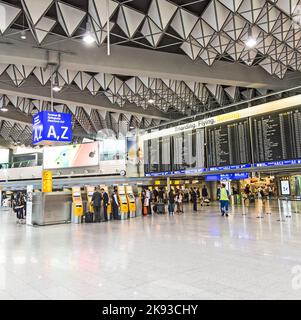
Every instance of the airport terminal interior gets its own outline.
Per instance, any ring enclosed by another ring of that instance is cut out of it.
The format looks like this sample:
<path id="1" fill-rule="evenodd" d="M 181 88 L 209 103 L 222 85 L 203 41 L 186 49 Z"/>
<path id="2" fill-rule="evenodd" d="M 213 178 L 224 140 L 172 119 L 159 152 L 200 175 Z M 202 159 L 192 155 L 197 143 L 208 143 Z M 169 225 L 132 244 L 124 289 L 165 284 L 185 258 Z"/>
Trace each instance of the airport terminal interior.
<path id="1" fill-rule="evenodd" d="M 0 5 L 0 300 L 221 300 L 283 300 L 301 299 L 301 2 L 295 0 L 1 0 Z"/>

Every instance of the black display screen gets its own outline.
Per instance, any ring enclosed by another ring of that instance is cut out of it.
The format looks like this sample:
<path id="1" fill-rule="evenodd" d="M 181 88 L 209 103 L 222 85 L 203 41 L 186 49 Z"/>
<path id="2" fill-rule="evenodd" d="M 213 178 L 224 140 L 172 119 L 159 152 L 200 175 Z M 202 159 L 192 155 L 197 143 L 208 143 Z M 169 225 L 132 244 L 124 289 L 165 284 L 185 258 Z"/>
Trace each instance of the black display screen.
<path id="1" fill-rule="evenodd" d="M 145 173 L 150 173 L 174 171 L 193 169 L 200 169 L 205 167 L 205 152 L 204 148 L 205 142 L 205 133 L 204 129 L 199 129 L 182 132 L 172 135 L 144 141 L 144 153 Z"/>
<path id="2" fill-rule="evenodd" d="M 265 115 L 258 117 L 252 118 L 253 126 L 254 156 L 254 162 L 256 163 L 274 161 L 298 159 L 301 159 L 301 110 L 299 109 L 292 110 L 280 113 Z"/>
<path id="3" fill-rule="evenodd" d="M 207 129 L 208 162 L 208 166 L 211 167 L 225 166 L 243 164 L 250 163 L 251 159 L 251 147 L 248 121 L 247 119 L 242 121 L 221 125 L 211 127 Z"/>

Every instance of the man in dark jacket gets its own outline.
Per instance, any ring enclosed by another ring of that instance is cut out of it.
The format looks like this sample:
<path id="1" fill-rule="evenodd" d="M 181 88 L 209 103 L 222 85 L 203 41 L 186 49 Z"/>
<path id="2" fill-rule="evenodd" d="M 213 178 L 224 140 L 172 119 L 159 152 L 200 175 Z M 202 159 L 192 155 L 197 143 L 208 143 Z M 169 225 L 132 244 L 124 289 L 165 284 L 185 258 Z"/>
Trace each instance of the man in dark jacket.
<path id="1" fill-rule="evenodd" d="M 109 197 L 107 193 L 108 192 L 105 192 L 104 188 L 101 189 L 102 201 L 103 205 L 104 219 L 106 221 L 108 221 L 107 212 L 107 210 L 109 202 Z"/>
<path id="2" fill-rule="evenodd" d="M 193 188 L 191 192 L 191 200 L 193 204 L 193 211 L 197 211 L 197 195 L 196 188 Z"/>
<path id="3" fill-rule="evenodd" d="M 99 187 L 98 186 L 92 196 L 92 202 L 93 206 L 94 214 L 95 219 L 94 222 L 101 222 L 100 211 L 101 206 L 102 198 Z"/>
<path id="4" fill-rule="evenodd" d="M 120 219 L 119 214 L 119 209 L 120 205 L 119 202 L 117 189 L 114 189 L 114 193 L 112 195 L 112 208 L 113 216 L 115 220 L 119 220 Z"/>

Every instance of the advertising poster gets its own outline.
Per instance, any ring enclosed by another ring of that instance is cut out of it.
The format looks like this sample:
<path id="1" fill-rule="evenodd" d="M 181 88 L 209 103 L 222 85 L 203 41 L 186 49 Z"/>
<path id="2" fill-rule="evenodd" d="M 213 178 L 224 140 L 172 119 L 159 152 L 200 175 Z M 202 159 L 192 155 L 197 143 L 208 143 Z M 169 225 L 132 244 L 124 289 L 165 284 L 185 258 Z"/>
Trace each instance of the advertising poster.
<path id="1" fill-rule="evenodd" d="M 136 137 L 127 137 L 126 140 L 126 150 L 127 154 L 126 161 L 126 174 L 129 176 L 137 176 L 138 174 L 138 149 Z"/>
<path id="2" fill-rule="evenodd" d="M 99 164 L 99 160 L 98 141 L 93 143 L 80 144 L 74 145 L 70 145 L 54 147 L 44 148 L 44 169 L 54 169 L 75 167 L 96 166 Z"/>
<path id="3" fill-rule="evenodd" d="M 288 180 L 282 180 L 280 181 L 281 185 L 281 194 L 284 195 L 290 195 L 290 185 Z"/>

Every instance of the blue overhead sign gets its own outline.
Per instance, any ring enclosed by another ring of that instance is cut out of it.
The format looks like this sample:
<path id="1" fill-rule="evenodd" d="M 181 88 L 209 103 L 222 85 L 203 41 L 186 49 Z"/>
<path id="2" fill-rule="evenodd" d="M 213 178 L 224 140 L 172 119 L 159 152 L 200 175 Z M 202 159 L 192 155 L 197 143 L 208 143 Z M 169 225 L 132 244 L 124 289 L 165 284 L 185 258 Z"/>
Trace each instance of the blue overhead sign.
<path id="1" fill-rule="evenodd" d="M 37 115 L 33 116 L 33 129 L 32 136 L 33 144 L 38 144 L 44 142 L 72 142 L 72 115 L 67 113 L 63 113 L 46 111 L 40 111 Z"/>
<path id="2" fill-rule="evenodd" d="M 293 159 L 295 160 L 290 160 L 276 161 L 272 162 L 256 163 L 255 162 L 254 167 L 258 168 L 261 167 L 281 166 L 294 165 L 300 165 L 301 163 L 301 159 Z"/>
<path id="3" fill-rule="evenodd" d="M 228 174 L 222 174 L 206 175 L 205 180 L 206 181 L 218 181 L 235 180 L 242 180 L 250 178 L 248 173 L 230 173 Z"/>

